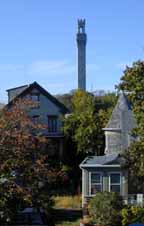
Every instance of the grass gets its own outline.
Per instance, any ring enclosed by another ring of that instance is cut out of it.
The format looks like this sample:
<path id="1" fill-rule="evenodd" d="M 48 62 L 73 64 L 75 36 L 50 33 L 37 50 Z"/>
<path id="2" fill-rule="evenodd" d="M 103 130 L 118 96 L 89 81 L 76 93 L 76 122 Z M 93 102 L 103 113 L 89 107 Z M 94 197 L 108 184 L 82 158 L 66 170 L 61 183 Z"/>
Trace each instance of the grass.
<path id="1" fill-rule="evenodd" d="M 75 221 L 64 221 L 60 223 L 57 223 L 56 226 L 79 226 L 80 224 L 80 219 L 79 219 Z"/>
<path id="2" fill-rule="evenodd" d="M 58 196 L 54 197 L 55 206 L 53 207 L 57 208 L 61 208 L 60 209 L 62 208 L 69 209 L 80 209 L 81 207 L 81 195 L 77 196 L 79 195 L 75 196 Z"/>

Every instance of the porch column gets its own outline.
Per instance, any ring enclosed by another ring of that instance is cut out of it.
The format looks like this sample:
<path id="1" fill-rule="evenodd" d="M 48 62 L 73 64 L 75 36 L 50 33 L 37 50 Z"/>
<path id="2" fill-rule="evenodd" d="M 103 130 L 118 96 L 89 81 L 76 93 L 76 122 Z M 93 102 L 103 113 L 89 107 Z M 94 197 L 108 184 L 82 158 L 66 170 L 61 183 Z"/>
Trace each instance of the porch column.
<path id="1" fill-rule="evenodd" d="M 127 196 L 128 198 L 128 174 L 129 173 L 125 172 L 122 174 L 121 183 L 121 195 L 126 198 Z"/>
<path id="2" fill-rule="evenodd" d="M 89 190 L 88 192 L 89 185 L 89 181 L 88 174 L 87 170 L 83 169 L 82 170 L 82 209 L 86 203 L 86 198 L 85 197 L 89 195 Z"/>
<path id="3" fill-rule="evenodd" d="M 102 191 L 109 191 L 109 178 L 107 174 L 105 173 L 103 176 L 103 180 Z"/>

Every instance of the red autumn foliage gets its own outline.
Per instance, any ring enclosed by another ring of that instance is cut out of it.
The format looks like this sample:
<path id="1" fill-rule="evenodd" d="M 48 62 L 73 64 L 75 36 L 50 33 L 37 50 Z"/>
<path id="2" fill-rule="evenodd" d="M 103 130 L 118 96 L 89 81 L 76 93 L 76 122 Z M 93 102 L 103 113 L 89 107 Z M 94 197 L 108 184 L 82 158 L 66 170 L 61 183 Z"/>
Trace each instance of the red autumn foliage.
<path id="1" fill-rule="evenodd" d="M 53 193 L 53 189 L 57 183 L 63 183 L 67 178 L 66 174 L 62 170 L 53 168 L 47 163 L 48 157 L 48 151 L 46 148 L 46 143 L 47 141 L 43 135 L 43 130 L 45 130 L 47 126 L 40 124 L 35 124 L 32 120 L 30 116 L 30 112 L 33 104 L 30 100 L 19 100 L 8 108 L 4 108 L 0 114 L 0 219 L 8 221 L 13 214 L 19 209 L 21 209 L 27 206 L 33 206 L 37 208 L 41 207 L 46 210 L 51 206 L 51 194 Z"/>

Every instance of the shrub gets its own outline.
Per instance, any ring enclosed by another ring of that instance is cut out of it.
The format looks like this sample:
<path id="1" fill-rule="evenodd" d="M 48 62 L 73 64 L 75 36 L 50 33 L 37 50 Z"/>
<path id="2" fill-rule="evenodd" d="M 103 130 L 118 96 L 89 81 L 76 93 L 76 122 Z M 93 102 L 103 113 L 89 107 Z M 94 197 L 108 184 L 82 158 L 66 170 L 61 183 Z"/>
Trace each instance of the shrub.
<path id="1" fill-rule="evenodd" d="M 91 199 L 89 206 L 89 213 L 92 219 L 92 222 L 97 225 L 102 226 L 109 226 L 109 225 L 113 226 L 120 225 L 121 221 L 121 211 L 123 206 L 123 202 L 121 197 L 120 195 L 116 193 L 104 192 L 100 192 L 96 194 L 96 196 Z"/>
<path id="2" fill-rule="evenodd" d="M 122 226 L 126 226 L 132 223 L 144 223 L 144 208 L 135 206 L 128 206 L 122 209 Z"/>

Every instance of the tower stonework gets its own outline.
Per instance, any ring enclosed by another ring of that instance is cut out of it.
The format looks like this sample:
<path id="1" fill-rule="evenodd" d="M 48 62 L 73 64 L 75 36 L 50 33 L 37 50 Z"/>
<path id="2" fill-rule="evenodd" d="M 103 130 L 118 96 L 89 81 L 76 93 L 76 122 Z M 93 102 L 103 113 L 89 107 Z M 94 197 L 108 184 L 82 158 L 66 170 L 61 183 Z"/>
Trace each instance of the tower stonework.
<path id="1" fill-rule="evenodd" d="M 78 21 L 78 28 L 77 39 L 78 55 L 78 88 L 82 90 L 86 91 L 86 48 L 87 36 L 85 32 L 85 20 L 81 19 L 79 20 Z"/>

